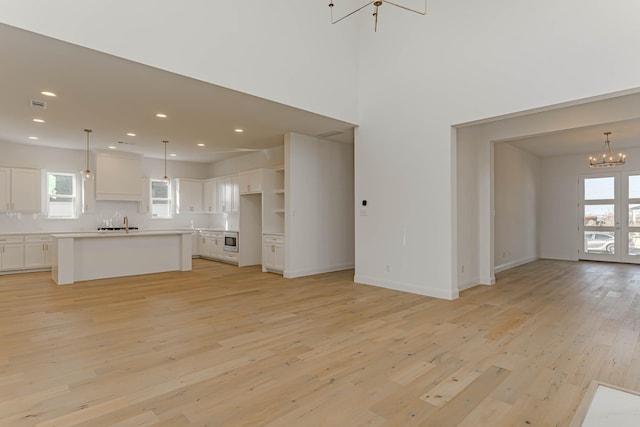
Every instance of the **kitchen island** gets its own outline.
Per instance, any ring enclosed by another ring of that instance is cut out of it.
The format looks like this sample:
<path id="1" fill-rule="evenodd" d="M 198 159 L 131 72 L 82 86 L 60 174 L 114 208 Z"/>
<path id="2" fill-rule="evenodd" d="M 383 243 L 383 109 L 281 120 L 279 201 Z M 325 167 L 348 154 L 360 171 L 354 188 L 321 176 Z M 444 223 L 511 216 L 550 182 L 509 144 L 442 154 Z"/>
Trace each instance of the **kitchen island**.
<path id="1" fill-rule="evenodd" d="M 59 285 L 70 284 L 79 281 L 173 271 L 188 271 L 192 269 L 191 241 L 191 230 L 167 230 L 165 231 L 94 232 L 56 234 L 52 234 L 53 241 L 52 262 L 52 280 Z"/>

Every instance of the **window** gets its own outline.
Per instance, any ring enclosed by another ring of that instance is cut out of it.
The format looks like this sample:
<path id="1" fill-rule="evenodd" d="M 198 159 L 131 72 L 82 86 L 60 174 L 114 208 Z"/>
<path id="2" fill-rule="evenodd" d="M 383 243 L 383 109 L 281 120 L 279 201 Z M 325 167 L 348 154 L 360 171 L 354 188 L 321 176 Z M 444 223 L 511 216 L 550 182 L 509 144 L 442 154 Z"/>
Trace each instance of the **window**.
<path id="1" fill-rule="evenodd" d="M 48 218 L 76 218 L 76 175 L 65 173 L 47 173 L 47 182 Z"/>
<path id="2" fill-rule="evenodd" d="M 166 183 L 161 180 L 151 180 L 151 210 L 152 218 L 171 218 L 171 208 L 172 204 L 171 195 L 171 187 L 170 183 Z"/>

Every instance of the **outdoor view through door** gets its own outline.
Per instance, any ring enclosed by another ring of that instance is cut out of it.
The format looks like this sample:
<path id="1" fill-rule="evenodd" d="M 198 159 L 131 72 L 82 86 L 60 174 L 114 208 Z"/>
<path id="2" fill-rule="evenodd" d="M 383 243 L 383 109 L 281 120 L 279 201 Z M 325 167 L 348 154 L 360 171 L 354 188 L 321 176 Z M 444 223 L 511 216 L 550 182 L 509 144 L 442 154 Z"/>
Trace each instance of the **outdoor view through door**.
<path id="1" fill-rule="evenodd" d="M 613 173 L 583 176 L 580 180 L 580 202 L 579 236 L 580 244 L 579 259 L 618 262 L 640 263 L 640 173 Z"/>

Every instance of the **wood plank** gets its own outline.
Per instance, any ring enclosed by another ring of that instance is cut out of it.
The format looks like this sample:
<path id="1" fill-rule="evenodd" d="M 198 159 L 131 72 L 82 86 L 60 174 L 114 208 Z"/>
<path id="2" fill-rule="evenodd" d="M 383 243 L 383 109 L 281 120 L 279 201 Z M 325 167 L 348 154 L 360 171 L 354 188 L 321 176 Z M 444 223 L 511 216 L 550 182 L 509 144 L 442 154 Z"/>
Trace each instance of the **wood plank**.
<path id="1" fill-rule="evenodd" d="M 60 287 L 53 284 L 47 272 L 0 276 L 0 426 L 71 425 L 260 426 L 316 425 L 425 426 L 450 426 L 568 425 L 592 380 L 632 389 L 640 389 L 640 266 L 542 260 L 499 273 L 496 286 L 465 289 L 458 300 L 446 301 L 353 283 L 353 270 L 295 279 L 261 273 L 260 267 L 238 267 L 205 260 L 194 260 L 194 270 L 91 281 Z"/>

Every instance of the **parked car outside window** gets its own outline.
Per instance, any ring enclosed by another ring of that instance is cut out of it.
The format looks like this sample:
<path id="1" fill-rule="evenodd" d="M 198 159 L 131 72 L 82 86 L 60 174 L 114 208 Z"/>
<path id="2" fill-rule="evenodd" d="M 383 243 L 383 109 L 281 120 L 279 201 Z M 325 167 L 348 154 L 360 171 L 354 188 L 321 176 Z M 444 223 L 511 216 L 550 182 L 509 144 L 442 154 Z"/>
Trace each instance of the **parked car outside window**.
<path id="1" fill-rule="evenodd" d="M 604 253 L 613 254 L 615 251 L 615 244 L 614 233 L 606 232 L 586 232 L 585 235 L 585 252 L 590 253 Z"/>

